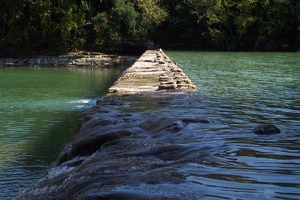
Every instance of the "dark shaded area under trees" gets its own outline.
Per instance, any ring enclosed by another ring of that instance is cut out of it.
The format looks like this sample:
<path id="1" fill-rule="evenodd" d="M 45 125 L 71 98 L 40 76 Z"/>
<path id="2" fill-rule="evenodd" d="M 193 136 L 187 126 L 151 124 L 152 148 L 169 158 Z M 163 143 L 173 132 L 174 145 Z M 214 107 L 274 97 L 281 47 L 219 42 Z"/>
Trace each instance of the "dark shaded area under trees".
<path id="1" fill-rule="evenodd" d="M 0 5 L 0 56 L 26 56 L 40 54 L 62 54 L 74 49 L 91 50 L 132 51 L 134 48 L 145 47 L 148 41 L 152 41 L 165 49 L 209 50 L 228 51 L 298 51 L 300 47 L 300 1 L 296 0 L 174 0 L 78 0 L 1 0 Z"/>

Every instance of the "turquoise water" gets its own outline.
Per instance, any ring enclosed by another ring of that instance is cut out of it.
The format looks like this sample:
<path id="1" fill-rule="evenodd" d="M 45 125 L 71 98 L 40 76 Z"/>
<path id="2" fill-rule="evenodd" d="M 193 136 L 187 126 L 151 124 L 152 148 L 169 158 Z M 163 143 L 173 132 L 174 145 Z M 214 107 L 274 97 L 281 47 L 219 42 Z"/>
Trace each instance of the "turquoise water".
<path id="1" fill-rule="evenodd" d="M 82 123 L 82 119 L 95 103 L 96 99 L 98 99 L 106 93 L 109 86 L 115 81 L 122 71 L 122 68 L 115 69 L 103 68 L 98 69 L 76 68 L 0 68 L 0 145 L 1 149 L 0 156 L 0 199 L 11 199 L 17 195 L 23 189 L 39 179 L 45 174 L 46 169 L 55 159 L 65 144 L 72 139 L 73 135 L 77 133 Z"/>

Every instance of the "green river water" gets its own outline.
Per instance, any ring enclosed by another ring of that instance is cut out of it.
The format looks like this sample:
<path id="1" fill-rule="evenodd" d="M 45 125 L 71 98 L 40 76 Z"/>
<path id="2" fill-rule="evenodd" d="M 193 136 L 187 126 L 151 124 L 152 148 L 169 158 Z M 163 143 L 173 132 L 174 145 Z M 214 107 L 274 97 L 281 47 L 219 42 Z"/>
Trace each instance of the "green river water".
<path id="1" fill-rule="evenodd" d="M 295 134 L 300 132 L 299 122 L 300 118 L 300 53 L 261 53 L 243 52 L 239 53 L 217 52 L 212 53 L 210 52 L 168 52 L 168 56 L 176 62 L 190 78 L 197 87 L 198 91 L 205 99 L 209 103 L 206 112 L 220 119 L 220 116 L 226 127 L 233 131 L 233 129 L 250 128 L 258 124 L 269 123 L 273 123 L 281 127 L 285 133 Z"/>
<path id="2" fill-rule="evenodd" d="M 106 93 L 108 88 L 118 77 L 123 70 L 117 69 L 102 68 L 98 69 L 76 68 L 0 68 L 0 145 L 1 149 L 0 154 L 0 199 L 11 199 L 17 195 L 19 191 L 36 181 L 44 175 L 46 169 L 56 158 L 63 147 L 78 131 L 82 123 L 82 119 L 88 112 L 95 103 L 97 98 L 101 98 Z"/>
<path id="3" fill-rule="evenodd" d="M 211 194 L 210 199 L 249 199 L 254 197 L 258 199 L 296 199 L 300 197 L 300 53 L 279 53 L 185 52 L 167 51 L 166 53 L 189 77 L 197 87 L 201 105 L 194 113 L 213 122 L 212 124 L 204 127 L 194 127 L 194 133 L 206 132 L 199 137 L 203 143 L 213 146 L 215 150 L 213 162 L 199 163 L 200 169 L 196 171 L 195 165 L 186 170 L 187 179 L 194 183 L 198 183 L 201 190 Z M 123 69 L 49 68 L 0 68 L 0 181 L 0 199 L 12 199 L 22 190 L 43 176 L 47 168 L 56 158 L 65 143 L 72 139 L 80 127 L 82 119 L 99 98 L 105 94 L 109 86 L 116 80 Z M 255 126 L 272 122 L 281 129 L 282 133 L 268 136 L 255 135 L 251 131 Z"/>

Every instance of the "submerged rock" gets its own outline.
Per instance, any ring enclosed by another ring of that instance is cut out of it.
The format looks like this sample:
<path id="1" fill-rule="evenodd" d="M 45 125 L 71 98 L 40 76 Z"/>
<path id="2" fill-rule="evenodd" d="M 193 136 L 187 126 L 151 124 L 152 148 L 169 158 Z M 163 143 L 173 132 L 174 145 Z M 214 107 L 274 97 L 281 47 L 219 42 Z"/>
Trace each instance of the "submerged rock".
<path id="1" fill-rule="evenodd" d="M 143 123 L 142 123 L 141 127 L 145 130 L 155 133 L 162 131 L 178 132 L 179 131 L 185 127 L 183 126 L 185 126 L 181 120 L 179 120 L 172 118 L 169 117 L 165 118 L 158 117 L 156 118 L 152 118 L 147 120 Z"/>
<path id="2" fill-rule="evenodd" d="M 261 125 L 253 129 L 253 133 L 260 134 L 274 134 L 281 133 L 281 130 L 279 128 L 272 124 L 268 124 L 264 125 Z"/>

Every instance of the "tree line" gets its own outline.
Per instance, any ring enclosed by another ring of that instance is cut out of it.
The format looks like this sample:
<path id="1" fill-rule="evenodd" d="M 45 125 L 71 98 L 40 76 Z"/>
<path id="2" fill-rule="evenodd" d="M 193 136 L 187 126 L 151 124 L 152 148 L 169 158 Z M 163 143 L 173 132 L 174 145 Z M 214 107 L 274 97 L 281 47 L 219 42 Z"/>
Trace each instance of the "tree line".
<path id="1" fill-rule="evenodd" d="M 0 5 L 0 54 L 7 54 L 20 55 L 40 53 L 62 53 L 74 49 L 102 49 L 113 45 L 125 43 L 136 44 L 145 44 L 150 40 L 164 48 L 175 49 L 203 50 L 240 51 L 296 51 L 300 49 L 300 0 L 294 0 L 49 0 L 1 0 Z"/>

